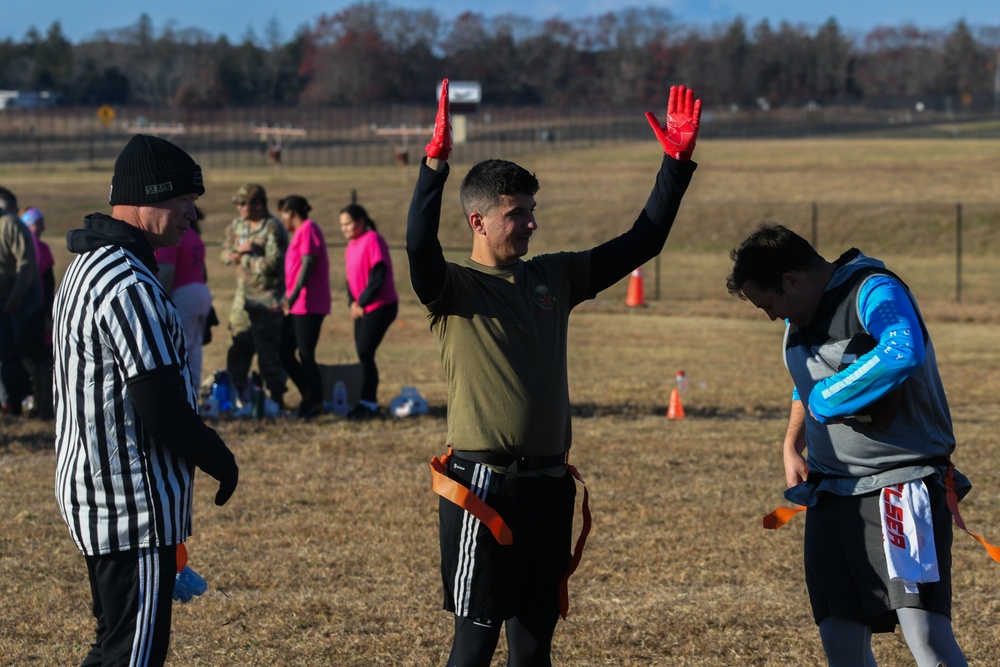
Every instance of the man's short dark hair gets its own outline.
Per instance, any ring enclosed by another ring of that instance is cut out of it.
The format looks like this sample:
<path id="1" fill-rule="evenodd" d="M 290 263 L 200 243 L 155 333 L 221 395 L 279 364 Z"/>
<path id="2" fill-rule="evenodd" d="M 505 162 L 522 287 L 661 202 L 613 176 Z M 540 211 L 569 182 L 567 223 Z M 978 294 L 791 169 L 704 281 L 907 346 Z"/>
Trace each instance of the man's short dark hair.
<path id="1" fill-rule="evenodd" d="M 13 192 L 2 186 L 0 186 L 0 213 L 8 212 L 15 215 L 18 213 L 18 204 L 17 199 Z"/>
<path id="2" fill-rule="evenodd" d="M 727 288 L 730 294 L 736 294 L 742 298 L 746 298 L 742 291 L 746 284 L 751 283 L 759 289 L 783 293 L 783 275 L 790 271 L 800 271 L 808 269 L 823 261 L 822 257 L 818 254 L 808 241 L 794 232 L 781 225 L 769 223 L 761 223 L 754 232 L 743 241 L 739 247 L 732 250 L 730 256 L 734 263 L 732 272 L 727 279 Z"/>
<path id="3" fill-rule="evenodd" d="M 534 196 L 540 187 L 534 175 L 513 162 L 497 159 L 489 159 L 481 162 L 473 166 L 463 180 L 460 187 L 460 198 L 466 217 L 475 211 L 485 213 L 499 204 L 503 196 L 524 194 Z"/>

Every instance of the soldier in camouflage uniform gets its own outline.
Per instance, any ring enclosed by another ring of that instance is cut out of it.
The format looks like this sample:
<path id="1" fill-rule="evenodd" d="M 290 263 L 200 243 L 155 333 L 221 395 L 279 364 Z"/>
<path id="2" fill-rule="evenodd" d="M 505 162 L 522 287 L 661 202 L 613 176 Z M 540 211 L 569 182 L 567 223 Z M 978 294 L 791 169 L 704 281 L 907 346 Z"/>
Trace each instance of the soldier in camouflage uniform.
<path id="1" fill-rule="evenodd" d="M 287 376 L 280 355 L 280 343 L 283 315 L 280 305 L 284 292 L 284 260 L 289 241 L 287 233 L 281 222 L 268 212 L 265 188 L 257 184 L 246 184 L 232 199 L 239 213 L 227 229 L 222 246 L 221 259 L 227 265 L 236 267 L 237 285 L 229 320 L 232 342 L 227 355 L 227 370 L 237 395 L 243 395 L 254 354 L 258 357 L 259 370 L 272 399 L 282 408 Z"/>

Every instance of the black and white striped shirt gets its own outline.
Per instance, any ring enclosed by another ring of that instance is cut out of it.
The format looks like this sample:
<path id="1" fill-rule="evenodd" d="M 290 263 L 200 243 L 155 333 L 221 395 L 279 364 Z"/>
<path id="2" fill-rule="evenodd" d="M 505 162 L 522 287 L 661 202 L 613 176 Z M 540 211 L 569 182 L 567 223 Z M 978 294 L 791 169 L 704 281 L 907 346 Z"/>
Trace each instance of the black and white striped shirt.
<path id="1" fill-rule="evenodd" d="M 197 409 L 196 385 L 190 374 L 180 318 L 172 302 L 153 273 L 152 248 L 131 227 L 105 216 L 99 216 L 102 229 L 110 229 L 107 239 L 88 237 L 87 250 L 72 261 L 55 297 L 54 318 L 55 394 L 57 471 L 56 492 L 61 512 L 79 549 L 87 556 L 182 543 L 191 533 L 193 464 L 166 447 L 157 445 L 143 425 L 131 400 L 127 382 L 157 369 L 173 366 L 184 376 L 188 403 Z"/>

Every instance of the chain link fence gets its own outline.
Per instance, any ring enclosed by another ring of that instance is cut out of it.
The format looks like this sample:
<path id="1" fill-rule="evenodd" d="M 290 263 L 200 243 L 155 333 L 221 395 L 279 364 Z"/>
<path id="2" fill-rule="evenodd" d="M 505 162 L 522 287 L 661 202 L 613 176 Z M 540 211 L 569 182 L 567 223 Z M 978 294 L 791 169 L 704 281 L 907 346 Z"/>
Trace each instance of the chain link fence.
<path id="1" fill-rule="evenodd" d="M 0 111 L 0 138 L 5 163 L 100 162 L 113 161 L 130 134 L 140 132 L 165 136 L 198 156 L 204 167 L 252 167 L 278 160 L 288 166 L 372 166 L 417 159 L 432 128 L 436 106 L 391 105 L 373 108 L 274 108 L 199 110 L 101 107 L 91 108 L 8 109 Z M 812 136 L 849 136 L 919 138 L 949 137 L 1000 138 L 1000 122 L 989 114 L 927 112 L 920 114 L 853 108 L 707 112 L 703 119 L 703 138 L 796 138 Z M 490 156 L 565 149 L 611 142 L 647 140 L 649 131 L 643 109 L 585 109 L 484 107 L 462 118 L 462 137 L 456 121 L 456 140 L 464 142 L 463 153 L 471 162 Z M 413 131 L 412 136 L 379 134 L 384 129 Z"/>
<path id="2" fill-rule="evenodd" d="M 1000 305 L 1000 202 L 945 202 L 926 204 L 813 202 L 777 203 L 685 202 L 681 215 L 695 221 L 729 220 L 727 225 L 678 223 L 662 258 L 646 269 L 648 298 L 696 301 L 724 297 L 724 279 L 729 269 L 728 250 L 741 233 L 763 219 L 780 222 L 809 238 L 823 255 L 831 259 L 852 245 L 886 261 L 907 280 L 922 302 L 931 299 L 947 304 Z M 168 137 L 197 156 L 202 166 L 220 168 L 253 168 L 276 163 L 300 167 L 390 165 L 411 160 L 415 165 L 431 132 L 435 107 L 394 105 L 376 108 L 178 110 L 137 108 L 62 108 L 0 111 L 1 158 L 5 164 L 112 163 L 129 136 L 140 131 Z M 789 138 L 814 136 L 1000 139 L 1000 121 L 990 115 L 912 113 L 884 110 L 842 109 L 788 109 L 765 112 L 710 112 L 703 117 L 703 138 Z M 598 146 L 607 143 L 650 140 L 643 109 L 577 109 L 495 108 L 485 106 L 464 118 L 462 158 L 471 163 L 485 158 Z M 627 279 L 609 291 L 610 299 L 624 299 Z M 390 239 L 396 253 L 402 254 L 401 239 Z M 467 250 L 453 247 L 448 251 L 458 257 Z M 379 129 L 392 129 L 396 134 L 380 135 Z"/>

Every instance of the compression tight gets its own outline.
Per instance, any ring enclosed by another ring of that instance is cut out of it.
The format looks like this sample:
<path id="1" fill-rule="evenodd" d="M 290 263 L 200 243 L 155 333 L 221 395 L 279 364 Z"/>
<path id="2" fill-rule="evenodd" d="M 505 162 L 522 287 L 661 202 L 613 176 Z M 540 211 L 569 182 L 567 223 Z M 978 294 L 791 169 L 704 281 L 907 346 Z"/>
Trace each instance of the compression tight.
<path id="1" fill-rule="evenodd" d="M 478 623 L 471 619 L 455 615 L 455 633 L 451 652 L 447 662 L 447 667 L 489 667 L 498 642 L 501 628 L 500 624 L 489 626 Z"/>
<path id="2" fill-rule="evenodd" d="M 551 618 L 542 614 L 526 614 L 526 618 L 514 617 L 505 621 L 509 654 L 507 662 L 507 667 L 551 667 L 550 651 L 557 617 Z M 447 663 L 448 667 L 489 667 L 499 639 L 500 625 L 486 626 L 464 617 L 455 616 L 455 637 L 450 656 Z"/>
<path id="3" fill-rule="evenodd" d="M 918 667 L 968 667 L 967 661 L 955 639 L 950 620 L 946 616 L 914 608 L 902 608 L 897 610 L 897 615 L 904 637 Z M 828 617 L 818 626 L 829 667 L 850 667 L 854 666 L 873 667 L 877 664 L 871 649 L 871 630 L 869 626 L 837 617 Z"/>
<path id="4" fill-rule="evenodd" d="M 829 667 L 876 667 L 877 663 L 871 648 L 871 642 L 872 632 L 869 626 L 839 617 L 831 616 L 821 622 L 819 626 L 820 636 Z"/>
<path id="5" fill-rule="evenodd" d="M 937 667 L 942 664 L 951 667 L 967 667 L 968 663 L 955 638 L 950 619 L 944 615 L 913 608 L 902 608 L 897 610 L 897 615 L 904 638 L 919 667 Z"/>

